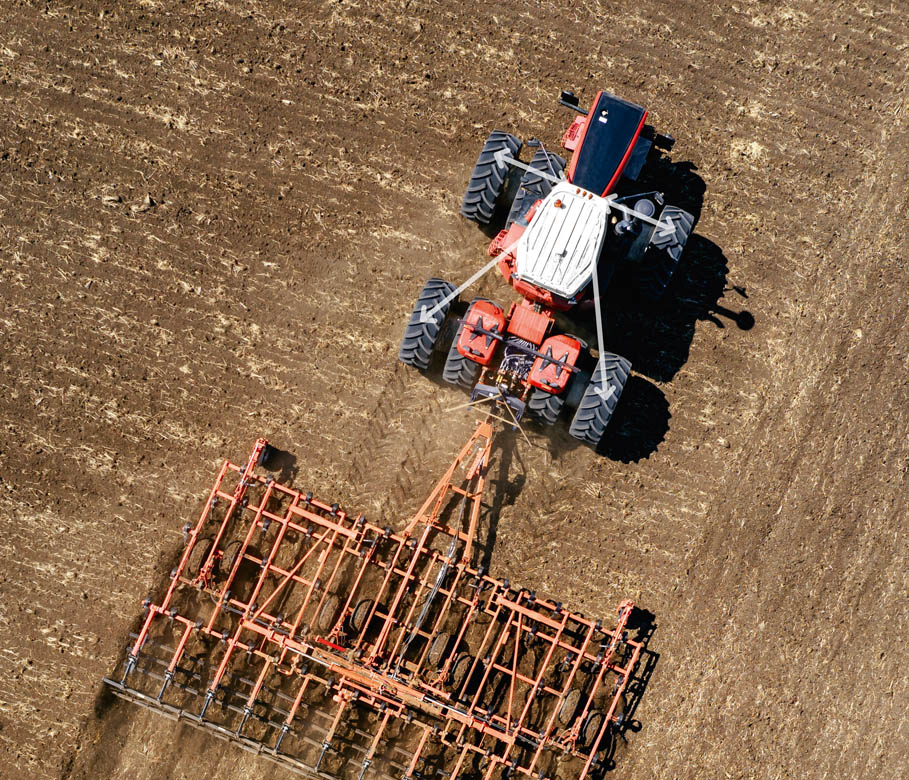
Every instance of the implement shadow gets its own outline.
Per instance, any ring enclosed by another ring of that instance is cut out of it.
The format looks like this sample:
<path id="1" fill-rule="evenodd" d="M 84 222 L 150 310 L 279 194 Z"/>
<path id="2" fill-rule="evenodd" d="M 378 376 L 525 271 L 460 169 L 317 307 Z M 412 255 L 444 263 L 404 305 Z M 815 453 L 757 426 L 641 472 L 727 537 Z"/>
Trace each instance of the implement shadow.
<path id="1" fill-rule="evenodd" d="M 635 608 L 627 625 L 630 631 L 636 631 L 636 640 L 642 643 L 642 648 L 638 664 L 632 672 L 627 689 L 627 704 L 622 724 L 619 729 L 619 734 L 624 739 L 624 735 L 629 731 L 636 733 L 641 730 L 642 724 L 635 717 L 636 711 L 651 679 L 659 659 L 659 654 L 649 649 L 648 645 L 657 628 L 654 614 L 647 610 Z"/>
<path id="2" fill-rule="evenodd" d="M 484 503 L 484 516 L 482 520 L 486 528 L 478 528 L 477 537 L 478 567 L 487 572 L 489 571 L 496 542 L 499 516 L 504 508 L 515 503 L 526 482 L 526 474 L 523 464 L 519 463 L 521 472 L 509 478 L 509 474 L 516 455 L 516 439 L 521 435 L 506 428 L 497 433 L 497 456 L 490 471 L 490 478 L 487 490 L 492 491 L 493 499 L 490 504 Z"/>

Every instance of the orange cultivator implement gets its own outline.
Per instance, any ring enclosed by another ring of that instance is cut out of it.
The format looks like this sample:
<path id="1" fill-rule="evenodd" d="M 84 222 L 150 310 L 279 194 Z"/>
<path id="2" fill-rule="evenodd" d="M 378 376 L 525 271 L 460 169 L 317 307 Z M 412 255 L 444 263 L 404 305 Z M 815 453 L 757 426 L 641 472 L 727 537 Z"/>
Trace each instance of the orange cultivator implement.
<path id="1" fill-rule="evenodd" d="M 480 424 L 414 517 L 398 533 L 291 489 L 257 473 L 271 452 L 266 440 L 258 441 L 245 467 L 225 461 L 196 526 L 185 527 L 187 544 L 160 603 L 146 602 L 146 614 L 108 686 L 121 697 L 205 730 L 304 774 L 363 779 L 369 772 L 399 780 L 511 777 L 582 779 L 605 770 L 625 714 L 625 694 L 643 647 L 627 636 L 626 625 L 634 605 L 624 601 L 610 625 L 586 618 L 473 567 L 475 538 L 494 433 L 488 420 Z"/>

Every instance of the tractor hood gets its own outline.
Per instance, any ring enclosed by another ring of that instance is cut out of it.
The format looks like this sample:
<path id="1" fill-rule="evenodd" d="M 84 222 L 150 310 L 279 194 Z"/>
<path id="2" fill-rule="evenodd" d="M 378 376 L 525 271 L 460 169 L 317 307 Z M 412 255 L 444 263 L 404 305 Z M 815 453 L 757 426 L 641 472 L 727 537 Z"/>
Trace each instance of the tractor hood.
<path id="1" fill-rule="evenodd" d="M 609 207 L 604 199 L 571 183 L 564 182 L 554 186 L 550 193 L 538 206 L 527 228 L 519 239 L 516 249 L 515 274 L 519 279 L 542 288 L 566 299 L 571 299 L 583 290 L 591 280 L 595 265 L 598 261 L 608 223 Z"/>

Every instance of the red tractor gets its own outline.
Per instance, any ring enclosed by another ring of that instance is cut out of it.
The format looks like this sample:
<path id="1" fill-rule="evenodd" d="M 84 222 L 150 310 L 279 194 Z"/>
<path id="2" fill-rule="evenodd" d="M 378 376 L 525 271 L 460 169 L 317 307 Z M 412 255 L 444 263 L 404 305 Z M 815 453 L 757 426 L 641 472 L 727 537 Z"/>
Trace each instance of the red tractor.
<path id="1" fill-rule="evenodd" d="M 460 211 L 463 216 L 485 227 L 508 210 L 503 229 L 492 239 L 488 252 L 506 280 L 524 298 L 506 308 L 477 297 L 459 318 L 458 293 L 481 274 L 459 287 L 434 277 L 425 284 L 406 328 L 399 353 L 400 361 L 427 372 L 434 351 L 447 351 L 442 372 L 443 380 L 471 390 L 471 401 L 502 404 L 516 423 L 524 414 L 544 423 L 555 423 L 565 409 L 571 412 L 570 435 L 594 447 L 598 444 L 620 398 L 631 368 L 629 360 L 603 350 L 600 294 L 621 266 L 630 265 L 636 287 L 643 296 L 657 299 L 665 291 L 695 221 L 691 214 L 665 203 L 660 192 L 619 195 L 620 179 L 636 180 L 653 146 L 671 148 L 673 138 L 656 134 L 646 123 L 647 110 L 601 90 L 586 112 L 571 91 L 561 94 L 560 103 L 579 113 L 562 137 L 562 146 L 572 153 L 569 163 L 534 139 L 526 144 L 536 150 L 528 165 L 518 160 L 522 142 L 510 133 L 492 131 L 475 165 Z M 597 318 L 598 354 L 595 358 L 582 338 L 557 330 L 556 315 L 591 300 Z M 516 188 L 513 183 L 515 169 L 524 171 Z"/>

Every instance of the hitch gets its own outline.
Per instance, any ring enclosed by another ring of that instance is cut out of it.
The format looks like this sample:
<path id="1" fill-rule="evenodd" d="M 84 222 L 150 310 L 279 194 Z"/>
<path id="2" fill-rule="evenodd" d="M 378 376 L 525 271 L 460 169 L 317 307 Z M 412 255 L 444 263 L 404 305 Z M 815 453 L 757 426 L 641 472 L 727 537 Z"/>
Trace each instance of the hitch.
<path id="1" fill-rule="evenodd" d="M 513 429 L 517 429 L 517 424 L 520 420 L 525 410 L 526 406 L 525 402 L 515 396 L 504 392 L 501 388 L 486 384 L 478 383 L 474 388 L 471 394 L 470 403 L 472 404 L 478 400 L 494 399 L 505 404 L 511 411 L 514 416 L 514 420 Z"/>

